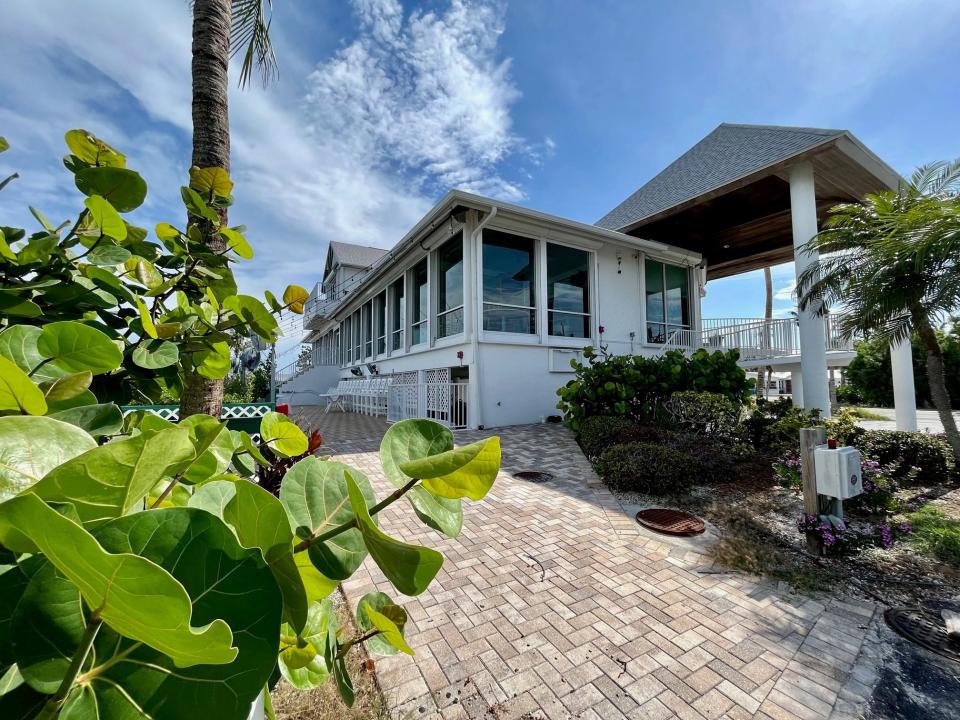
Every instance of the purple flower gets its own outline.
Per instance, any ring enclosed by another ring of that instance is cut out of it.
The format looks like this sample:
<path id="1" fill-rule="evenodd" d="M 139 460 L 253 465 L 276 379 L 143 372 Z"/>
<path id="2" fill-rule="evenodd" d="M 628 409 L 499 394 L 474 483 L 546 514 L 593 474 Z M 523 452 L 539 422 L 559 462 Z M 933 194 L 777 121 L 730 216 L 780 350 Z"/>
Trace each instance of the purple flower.
<path id="1" fill-rule="evenodd" d="M 905 534 L 911 534 L 913 531 L 912 527 L 908 522 L 904 522 L 899 525 L 899 530 Z"/>

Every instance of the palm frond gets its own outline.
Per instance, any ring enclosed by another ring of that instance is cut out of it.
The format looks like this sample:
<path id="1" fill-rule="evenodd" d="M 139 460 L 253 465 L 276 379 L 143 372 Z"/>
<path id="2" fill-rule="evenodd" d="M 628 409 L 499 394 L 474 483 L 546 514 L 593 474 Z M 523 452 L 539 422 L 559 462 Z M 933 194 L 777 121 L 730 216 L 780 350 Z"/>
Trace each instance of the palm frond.
<path id="1" fill-rule="evenodd" d="M 255 66 L 259 71 L 265 87 L 279 76 L 279 68 L 270 37 L 270 30 L 272 19 L 272 0 L 231 0 L 232 19 L 231 42 L 231 57 L 242 52 L 243 56 L 239 81 L 241 89 L 249 85 Z"/>

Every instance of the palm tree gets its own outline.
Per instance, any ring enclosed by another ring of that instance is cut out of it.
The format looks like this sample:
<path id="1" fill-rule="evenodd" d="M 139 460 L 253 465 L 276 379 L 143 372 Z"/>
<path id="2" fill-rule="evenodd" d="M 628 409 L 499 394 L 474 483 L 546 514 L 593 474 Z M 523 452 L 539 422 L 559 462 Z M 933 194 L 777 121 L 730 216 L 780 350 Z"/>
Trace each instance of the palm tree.
<path id="1" fill-rule="evenodd" d="M 769 324 L 772 319 L 773 303 L 773 296 L 772 275 L 771 268 L 768 266 L 763 268 L 764 273 L 765 291 L 764 334 L 763 342 L 765 343 L 765 347 L 769 348 L 770 342 L 770 329 Z M 757 401 L 765 401 L 767 394 L 767 385 L 769 378 L 772 374 L 772 368 L 770 367 L 761 365 L 758 369 L 757 388 Z"/>
<path id="2" fill-rule="evenodd" d="M 935 329 L 960 307 L 960 161 L 940 162 L 918 168 L 909 182 L 903 182 L 898 190 L 868 195 L 862 203 L 841 204 L 832 209 L 825 228 L 806 246 L 821 253 L 821 257 L 798 277 L 798 294 L 801 308 L 813 307 L 821 315 L 835 302 L 845 306 L 837 327 L 848 338 L 855 334 L 870 335 L 892 342 L 906 341 L 916 332 L 927 354 L 926 364 L 932 399 L 955 457 L 960 461 L 960 440 L 945 381 L 943 357 Z"/>
<path id="3" fill-rule="evenodd" d="M 269 36 L 273 0 L 193 0 L 192 53 L 192 102 L 193 142 L 192 165 L 198 167 L 219 167 L 230 171 L 230 135 L 228 105 L 228 75 L 230 58 L 242 51 L 243 55 L 240 76 L 240 87 L 248 87 L 255 66 L 266 84 L 277 75 L 277 64 Z M 207 379 L 194 372 L 186 377 L 180 403 L 181 418 L 196 413 L 204 413 L 219 417 L 223 399 L 223 381 Z M 214 225 L 206 222 L 201 229 L 206 243 L 219 253 L 226 248 Z M 227 223 L 227 209 L 218 210 L 222 225 Z"/>

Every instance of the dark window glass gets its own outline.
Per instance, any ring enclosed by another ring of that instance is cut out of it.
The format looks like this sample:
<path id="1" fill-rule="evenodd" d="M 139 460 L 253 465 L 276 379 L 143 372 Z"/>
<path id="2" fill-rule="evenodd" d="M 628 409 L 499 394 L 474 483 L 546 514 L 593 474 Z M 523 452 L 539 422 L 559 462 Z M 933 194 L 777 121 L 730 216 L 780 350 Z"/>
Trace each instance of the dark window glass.
<path id="1" fill-rule="evenodd" d="M 425 259 L 414 268 L 412 273 L 413 277 L 413 320 L 411 330 L 411 344 L 416 345 L 428 341 L 429 295 L 428 270 L 427 260 Z"/>
<path id="2" fill-rule="evenodd" d="M 555 336 L 585 338 L 590 336 L 589 295 L 589 274 L 590 256 L 588 252 L 551 243 L 547 245 L 547 275 L 549 334 Z"/>
<path id="3" fill-rule="evenodd" d="M 372 303 L 367 303 L 362 308 L 362 328 L 364 352 L 364 357 L 368 357 L 372 355 L 373 342 L 372 331 Z"/>
<path id="4" fill-rule="evenodd" d="M 386 335 L 387 331 L 386 314 L 386 290 L 374 298 L 374 314 L 375 332 L 377 340 L 376 352 L 378 355 L 386 352 Z"/>
<path id="5" fill-rule="evenodd" d="M 391 350 L 402 350 L 404 347 L 404 342 L 405 312 L 404 279 L 402 276 L 392 284 L 390 320 L 391 334 L 392 337 L 391 344 Z"/>
<path id="6" fill-rule="evenodd" d="M 532 333 L 536 332 L 534 289 L 535 245 L 533 240 L 497 231 L 483 231 L 483 297 L 484 301 L 483 316 L 484 330 L 505 332 Z"/>
<path id="7" fill-rule="evenodd" d="M 462 234 L 458 234 L 442 246 L 437 253 L 438 272 L 438 294 L 437 337 L 446 337 L 463 331 L 463 245 Z"/>
<path id="8" fill-rule="evenodd" d="M 677 337 L 678 331 L 690 328 L 689 275 L 689 271 L 685 268 L 647 259 L 645 263 L 645 303 L 647 319 L 647 342 L 660 344 L 666 343 L 671 336 Z"/>

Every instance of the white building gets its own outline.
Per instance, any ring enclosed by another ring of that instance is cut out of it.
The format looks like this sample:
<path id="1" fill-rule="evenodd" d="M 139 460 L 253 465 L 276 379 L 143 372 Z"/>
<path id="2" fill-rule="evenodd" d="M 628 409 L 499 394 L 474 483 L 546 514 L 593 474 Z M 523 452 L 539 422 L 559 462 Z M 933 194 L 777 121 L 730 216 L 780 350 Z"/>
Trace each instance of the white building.
<path id="1" fill-rule="evenodd" d="M 322 279 L 313 290 L 303 321 L 314 351 L 308 372 L 279 371 L 280 399 L 299 405 L 325 402 L 328 389 L 345 380 L 376 377 L 376 381 L 355 382 L 352 392 L 380 395 L 380 399 L 357 402 L 369 412 L 386 412 L 389 418 L 432 416 L 458 427 L 499 426 L 535 422 L 556 413 L 557 389 L 573 377 L 570 363 L 588 345 L 606 345 L 612 352 L 658 355 L 672 348 L 739 348 L 744 368 L 766 365 L 791 374 L 794 402 L 829 414 L 828 368 L 846 365 L 853 357 L 850 345 L 832 333 L 830 319 L 805 310 L 798 317 L 766 321 L 755 318 L 703 319 L 699 308 L 709 280 L 795 259 L 799 271 L 813 260 L 808 253 L 794 252 L 816 233 L 827 207 L 896 185 L 900 177 L 846 131 L 723 124 L 592 226 L 456 190 L 450 192 L 389 251 L 331 242 Z M 895 387 L 913 389 L 908 346 L 894 352 Z M 915 410 L 906 399 L 898 405 L 898 424 L 908 429 Z"/>

